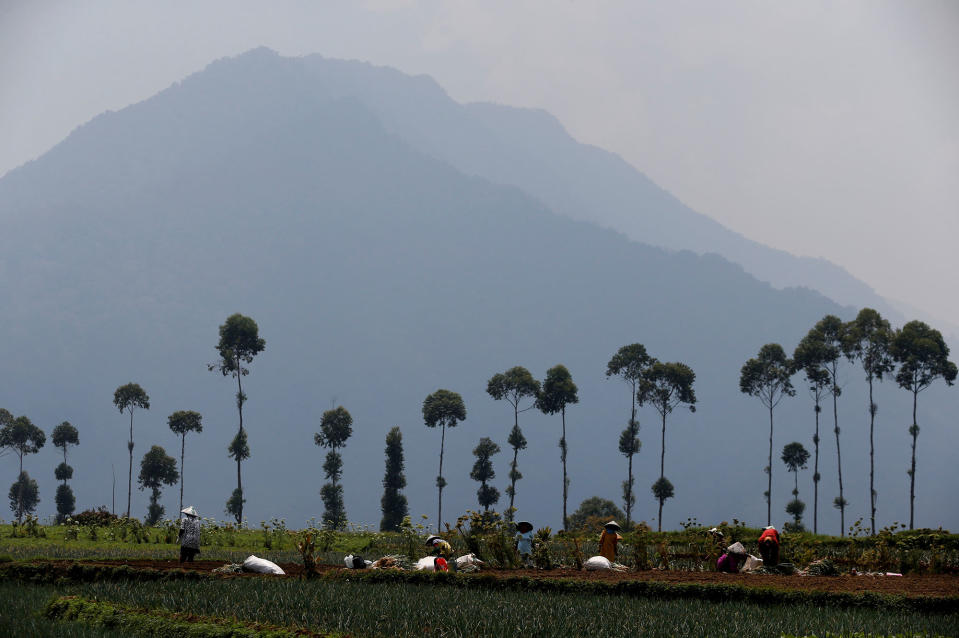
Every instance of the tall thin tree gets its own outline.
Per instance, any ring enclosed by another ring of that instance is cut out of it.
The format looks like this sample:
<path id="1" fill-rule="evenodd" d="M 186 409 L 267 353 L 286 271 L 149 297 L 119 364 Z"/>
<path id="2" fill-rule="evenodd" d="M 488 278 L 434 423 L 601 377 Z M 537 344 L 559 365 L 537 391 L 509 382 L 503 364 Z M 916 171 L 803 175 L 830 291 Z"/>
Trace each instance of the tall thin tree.
<path id="1" fill-rule="evenodd" d="M 536 401 L 536 407 L 545 414 L 552 414 L 561 413 L 562 419 L 562 435 L 559 443 L 563 472 L 563 524 L 564 530 L 568 530 L 568 518 L 567 513 L 568 491 L 570 482 L 567 472 L 567 453 L 568 449 L 566 435 L 565 409 L 568 405 L 578 403 L 578 390 L 567 368 L 560 363 L 548 370 L 540 392 Z"/>
<path id="2" fill-rule="evenodd" d="M 441 427 L 441 445 L 439 463 L 439 472 L 437 476 L 436 483 L 438 490 L 438 505 L 437 532 L 442 527 L 442 492 L 447 483 L 443 475 L 443 464 L 445 441 L 445 430 L 449 427 L 454 427 L 460 422 L 466 420 L 466 409 L 461 396 L 458 393 L 443 389 L 439 389 L 424 399 L 422 410 L 425 425 L 430 428 Z"/>
<path id="3" fill-rule="evenodd" d="M 130 519 L 132 491 L 132 469 L 134 442 L 133 437 L 133 418 L 135 409 L 143 409 L 148 410 L 150 406 L 150 398 L 140 385 L 132 382 L 116 388 L 114 395 L 113 402 L 121 413 L 128 411 L 130 418 L 130 431 L 128 445 L 129 459 L 128 482 L 128 501 L 125 517 Z"/>
<path id="4" fill-rule="evenodd" d="M 168 426 L 175 433 L 181 436 L 180 485 L 180 496 L 179 509 L 183 510 L 183 500 L 185 477 L 185 437 L 188 432 L 194 432 L 198 433 L 202 432 L 202 417 L 197 411 L 180 411 L 175 412 L 168 417 Z"/>
<path id="5" fill-rule="evenodd" d="M 825 315 L 809 332 L 804 339 L 815 345 L 820 357 L 818 365 L 829 374 L 830 392 L 832 398 L 834 418 L 834 431 L 837 448 L 837 467 L 839 494 L 833 501 L 834 506 L 840 511 L 840 528 L 841 536 L 845 536 L 845 512 L 848 502 L 844 496 L 841 455 L 840 430 L 838 423 L 838 398 L 841 394 L 839 372 L 841 359 L 849 356 L 850 348 L 847 325 L 834 315 Z"/>
<path id="6" fill-rule="evenodd" d="M 774 409 L 785 396 L 794 396 L 795 392 L 790 379 L 793 373 L 793 361 L 787 357 L 780 344 L 772 343 L 762 346 L 757 356 L 748 360 L 741 368 L 740 383 L 740 392 L 758 398 L 769 411 L 769 448 L 768 463 L 765 469 L 768 480 L 767 490 L 765 496 L 767 503 L 767 525 L 771 525 L 772 463 L 773 441 L 773 419 Z"/>
<path id="7" fill-rule="evenodd" d="M 232 376 L 237 379 L 238 388 L 236 400 L 239 416 L 239 426 L 237 434 L 228 448 L 229 454 L 237 463 L 237 487 L 227 502 L 227 512 L 234 516 L 238 524 L 242 524 L 243 506 L 246 500 L 243 496 L 241 462 L 251 456 L 243 421 L 243 406 L 247 398 L 242 389 L 242 377 L 249 374 L 249 369 L 243 366 L 252 363 L 254 357 L 265 349 L 265 340 L 259 337 L 258 326 L 254 319 L 235 312 L 219 328 L 219 340 L 216 348 L 220 357 L 220 361 L 208 365 L 209 371 L 218 371 L 224 376 Z"/>
<path id="8" fill-rule="evenodd" d="M 664 474 L 665 438 L 667 416 L 677 407 L 682 404 L 686 404 L 691 412 L 695 412 L 696 395 L 693 386 L 695 379 L 695 373 L 688 365 L 679 362 L 665 363 L 654 361 L 641 376 L 637 398 L 639 405 L 652 405 L 661 416 L 662 424 L 661 471 L 660 477 L 652 486 L 653 493 L 658 502 L 659 509 L 657 518 L 658 530 L 662 532 L 662 511 L 665 500 L 674 496 L 674 487 Z"/>
<path id="9" fill-rule="evenodd" d="M 644 372 L 654 360 L 647 352 L 643 344 L 635 343 L 620 348 L 607 364 L 606 377 L 619 376 L 630 386 L 631 407 L 630 418 L 619 440 L 619 450 L 628 460 L 627 480 L 623 484 L 623 493 L 626 515 L 626 529 L 631 529 L 631 512 L 635 502 L 633 468 L 633 456 L 641 450 L 641 442 L 638 436 L 640 426 L 637 417 L 637 395 L 640 381 Z"/>
<path id="10" fill-rule="evenodd" d="M 822 478 L 819 472 L 820 416 L 822 409 L 821 404 L 831 385 L 829 373 L 823 368 L 824 354 L 824 345 L 821 340 L 811 339 L 807 336 L 801 340 L 794 353 L 794 362 L 797 369 L 803 369 L 809 393 L 814 400 L 814 406 L 815 426 L 813 439 L 814 447 L 814 470 L 813 474 L 814 490 L 814 521 L 813 532 L 818 534 L 818 484 Z"/>
<path id="11" fill-rule="evenodd" d="M 402 521 L 408 514 L 407 498 L 400 492 L 407 484 L 404 472 L 404 458 L 402 440 L 402 434 L 399 427 L 393 427 L 386 436 L 386 466 L 383 482 L 384 492 L 381 501 L 381 508 L 383 516 L 380 525 L 380 531 L 399 531 Z"/>
<path id="12" fill-rule="evenodd" d="M 75 498 L 71 489 L 67 482 L 73 476 L 73 468 L 68 465 L 68 447 L 79 443 L 78 430 L 66 420 L 55 427 L 52 433 L 52 441 L 55 447 L 61 448 L 63 453 L 63 461 L 55 470 L 55 478 L 63 483 L 58 486 L 56 494 L 57 520 L 61 522 L 74 511 L 75 503 Z"/>
<path id="13" fill-rule="evenodd" d="M 343 496 L 343 486 L 336 483 L 342 475 L 342 458 L 337 450 L 343 447 L 352 434 L 353 418 L 344 407 L 340 406 L 334 409 L 325 411 L 322 416 L 319 433 L 315 433 L 314 440 L 316 445 L 330 449 L 323 467 L 329 483 L 321 487 L 321 497 L 324 503 L 325 511 L 323 516 L 324 524 L 330 529 L 337 530 L 345 528 L 347 520 Z"/>
<path id="14" fill-rule="evenodd" d="M 495 472 L 490 458 L 501 451 L 499 445 L 487 437 L 482 437 L 473 452 L 476 460 L 470 473 L 470 478 L 481 483 L 477 491 L 478 503 L 483 507 L 484 511 L 488 511 L 490 506 L 498 502 L 500 494 L 497 488 L 487 483 L 495 477 Z"/>
<path id="15" fill-rule="evenodd" d="M 876 310 L 869 308 L 863 308 L 848 326 L 848 338 L 851 356 L 860 362 L 865 373 L 869 391 L 869 409 L 870 487 L 870 510 L 871 534 L 876 535 L 877 494 L 874 478 L 875 474 L 874 467 L 875 450 L 874 441 L 875 419 L 878 407 L 873 397 L 873 389 L 874 381 L 880 381 L 894 370 L 894 363 L 890 350 L 894 334 L 888 321 L 882 318 Z"/>
<path id="16" fill-rule="evenodd" d="M 910 321 L 895 333 L 891 349 L 893 356 L 899 367 L 896 377 L 897 385 L 911 392 L 913 396 L 912 424 L 909 429 L 912 440 L 912 451 L 910 468 L 907 472 L 910 478 L 910 517 L 909 528 L 914 529 L 915 476 L 916 472 L 916 448 L 919 429 L 917 415 L 917 403 L 919 394 L 940 378 L 949 386 L 953 385 L 957 375 L 957 365 L 948 359 L 949 349 L 940 332 L 920 321 Z"/>
<path id="17" fill-rule="evenodd" d="M 503 373 L 497 373 L 488 380 L 487 392 L 494 400 L 505 400 L 514 408 L 514 425 L 508 437 L 508 442 L 513 449 L 514 454 L 509 475 L 510 484 L 505 491 L 510 499 L 507 520 L 513 520 L 516 489 L 516 482 L 522 478 L 522 474 L 518 471 L 518 452 L 527 447 L 527 442 L 518 423 L 518 414 L 535 407 L 535 398 L 540 390 L 540 384 L 527 369 L 521 366 L 516 366 Z M 520 405 L 524 398 L 533 398 L 528 406 L 521 408 Z"/>

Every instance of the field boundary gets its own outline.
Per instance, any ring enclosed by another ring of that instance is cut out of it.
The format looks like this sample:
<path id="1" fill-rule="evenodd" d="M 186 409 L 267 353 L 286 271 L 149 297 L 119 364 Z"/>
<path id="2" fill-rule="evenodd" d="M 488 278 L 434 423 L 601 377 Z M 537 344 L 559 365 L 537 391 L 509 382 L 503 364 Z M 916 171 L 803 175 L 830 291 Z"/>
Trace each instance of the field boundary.
<path id="1" fill-rule="evenodd" d="M 394 570 L 363 570 L 327 569 L 316 575 L 318 580 L 380 584 L 392 583 L 431 586 L 449 586 L 492 590 L 627 596 L 668 600 L 694 599 L 715 602 L 741 602 L 764 605 L 782 605 L 802 604 L 840 608 L 868 608 L 884 610 L 953 614 L 959 612 L 959 596 L 897 595 L 874 592 L 844 592 L 813 590 L 798 590 L 766 586 L 704 583 L 670 583 L 636 579 L 609 582 L 564 577 L 509 575 L 486 573 L 462 574 L 453 573 L 409 572 Z M 169 569 L 56 561 L 13 561 L 0 564 L 0 579 L 43 584 L 85 583 L 103 581 L 128 581 L 137 582 L 181 580 L 190 581 L 262 577 L 254 574 L 224 575 L 203 571 L 183 569 Z"/>
<path id="2" fill-rule="evenodd" d="M 141 608 L 73 596 L 65 596 L 52 599 L 45 608 L 44 615 L 51 620 L 79 622 L 88 626 L 135 631 L 139 635 L 159 636 L 186 635 L 202 638 L 238 637 L 289 638 L 307 637 L 336 638 L 343 634 L 319 633 L 296 627 L 286 627 L 207 616 L 202 616 L 159 609 Z"/>

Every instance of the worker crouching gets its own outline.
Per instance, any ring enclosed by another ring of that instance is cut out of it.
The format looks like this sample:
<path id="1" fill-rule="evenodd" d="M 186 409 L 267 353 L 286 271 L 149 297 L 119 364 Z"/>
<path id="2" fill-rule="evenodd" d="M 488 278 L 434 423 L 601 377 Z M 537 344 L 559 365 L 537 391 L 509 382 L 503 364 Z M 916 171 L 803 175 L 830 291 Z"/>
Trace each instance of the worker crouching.
<path id="1" fill-rule="evenodd" d="M 780 536 L 776 529 L 772 526 L 767 526 L 758 539 L 759 551 L 763 560 L 764 566 L 768 568 L 775 568 L 780 563 Z"/>
<path id="2" fill-rule="evenodd" d="M 620 526 L 613 520 L 606 524 L 603 531 L 600 536 L 599 543 L 599 551 L 600 555 L 606 558 L 611 562 L 615 563 L 618 543 L 623 538 L 618 533 Z"/>

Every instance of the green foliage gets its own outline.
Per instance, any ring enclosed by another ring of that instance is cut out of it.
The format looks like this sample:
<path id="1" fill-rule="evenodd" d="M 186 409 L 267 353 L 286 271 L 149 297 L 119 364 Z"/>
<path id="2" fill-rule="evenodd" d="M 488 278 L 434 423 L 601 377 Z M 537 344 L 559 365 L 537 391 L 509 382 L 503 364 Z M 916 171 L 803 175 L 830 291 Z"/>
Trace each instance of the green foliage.
<path id="1" fill-rule="evenodd" d="M 690 367 L 682 363 L 664 363 L 655 361 L 646 371 L 640 380 L 637 398 L 641 405 L 651 404 L 661 415 L 669 415 L 679 404 L 686 404 L 692 412 L 695 412 L 696 397 L 693 385 L 695 381 L 695 374 Z"/>
<path id="2" fill-rule="evenodd" d="M 793 442 L 784 446 L 782 451 L 781 458 L 784 463 L 790 472 L 797 472 L 801 469 L 806 469 L 808 460 L 810 455 L 801 443 L 797 442 Z"/>
<path id="3" fill-rule="evenodd" d="M 259 337 L 257 324 L 252 318 L 236 313 L 227 318 L 224 324 L 219 327 L 219 340 L 216 348 L 220 356 L 220 361 L 210 366 L 211 370 L 215 369 L 225 376 L 230 375 L 248 375 L 248 370 L 242 367 L 243 363 L 250 364 L 255 356 L 265 350 L 265 340 Z"/>
<path id="4" fill-rule="evenodd" d="M 114 394 L 113 403 L 121 413 L 126 411 L 132 414 L 135 409 L 150 409 L 150 400 L 148 395 L 139 384 L 131 382 L 116 389 Z"/>
<path id="5" fill-rule="evenodd" d="M 545 414 L 555 414 L 564 411 L 568 405 L 578 403 L 578 389 L 566 367 L 562 364 L 558 364 L 547 371 L 546 377 L 542 384 L 542 388 L 536 399 L 536 407 Z"/>
<path id="6" fill-rule="evenodd" d="M 13 483 L 8 493 L 10 508 L 17 520 L 20 522 L 25 514 L 32 514 L 35 510 L 40 501 L 38 485 L 35 480 L 31 479 L 26 471 L 21 471 L 18 477 L 18 480 Z"/>
<path id="7" fill-rule="evenodd" d="M 466 418 L 466 410 L 461 396 L 457 393 L 444 389 L 440 389 L 426 397 L 423 403 L 422 410 L 425 425 L 430 428 L 441 427 L 454 427 Z"/>
<path id="8" fill-rule="evenodd" d="M 910 321 L 897 331 L 893 339 L 891 348 L 892 354 L 899 366 L 896 376 L 897 383 L 904 389 L 917 393 L 928 387 L 936 380 L 942 378 L 949 386 L 953 385 L 959 371 L 955 363 L 948 360 L 949 348 L 940 332 L 920 321 Z"/>
<path id="9" fill-rule="evenodd" d="M 66 481 L 72 478 L 73 474 L 73 468 L 69 465 L 64 462 L 59 464 L 55 469 L 55 476 L 56 480 L 61 481 Z"/>
<path id="10" fill-rule="evenodd" d="M 69 445 L 79 445 L 78 430 L 66 420 L 55 427 L 52 433 L 52 441 L 54 446 L 62 449 L 66 454 L 66 450 Z"/>
<path id="11" fill-rule="evenodd" d="M 183 410 L 172 413 L 168 418 L 168 425 L 171 431 L 182 436 L 190 432 L 202 432 L 202 415 L 194 411 L 186 411 Z"/>
<path id="12" fill-rule="evenodd" d="M 150 502 L 146 519 L 147 525 L 152 525 L 162 518 L 165 508 L 159 504 L 159 499 L 162 485 L 174 485 L 179 479 L 179 473 L 176 468 L 176 460 L 167 454 L 162 447 L 154 445 L 144 456 L 141 462 L 141 467 L 138 479 L 138 483 L 141 490 L 149 488 L 151 492 Z"/>
<path id="13" fill-rule="evenodd" d="M 57 510 L 57 520 L 61 521 L 74 512 L 75 506 L 75 499 L 71 486 L 64 484 L 60 484 L 57 488 L 55 499 Z"/>
<path id="14" fill-rule="evenodd" d="M 501 451 L 499 446 L 488 437 L 482 437 L 473 452 L 476 460 L 470 473 L 472 479 L 481 483 L 477 493 L 480 506 L 487 510 L 499 500 L 499 490 L 486 484 L 495 477 L 491 457 Z"/>
<path id="15" fill-rule="evenodd" d="M 668 479 L 664 477 L 660 477 L 651 487 L 654 497 L 661 503 L 674 496 L 674 487 Z"/>
<path id="16" fill-rule="evenodd" d="M 239 520 L 242 514 L 242 509 L 243 505 L 246 501 L 243 497 L 243 492 L 241 488 L 235 488 L 226 502 L 225 511 L 226 513 L 233 516 Z"/>
<path id="17" fill-rule="evenodd" d="M 321 498 L 324 504 L 323 522 L 326 527 L 335 530 L 340 530 L 345 528 L 347 520 L 343 498 L 343 486 L 330 483 L 322 485 L 320 492 Z M 336 453 L 330 452 L 327 461 L 329 462 L 329 456 Z"/>
<path id="18" fill-rule="evenodd" d="M 5 448 L 14 451 L 20 459 L 22 469 L 22 459 L 24 455 L 35 454 L 45 445 L 46 435 L 41 429 L 34 425 L 28 417 L 22 416 L 7 420 L 0 431 L 0 448 Z"/>
<path id="19" fill-rule="evenodd" d="M 586 529 L 591 532 L 598 530 L 601 526 L 610 520 L 617 519 L 621 520 L 626 516 L 616 505 L 613 501 L 596 496 L 584 500 L 579 506 L 569 517 L 569 530 L 577 530 Z"/>
<path id="20" fill-rule="evenodd" d="M 494 400 L 506 400 L 517 410 L 522 399 L 536 396 L 540 390 L 540 384 L 526 368 L 521 366 L 516 366 L 503 373 L 497 373 L 488 380 L 487 392 Z"/>
<path id="21" fill-rule="evenodd" d="M 344 446 L 352 433 L 352 417 L 344 407 L 340 406 L 333 410 L 328 410 L 323 413 L 320 427 L 321 431 L 313 436 L 316 445 L 334 450 Z"/>
<path id="22" fill-rule="evenodd" d="M 247 435 L 245 430 L 240 430 L 235 436 L 228 447 L 228 456 L 238 462 L 249 458 L 251 453 L 248 443 Z"/>
<path id="23" fill-rule="evenodd" d="M 393 427 L 386 436 L 386 467 L 383 482 L 384 492 L 381 501 L 381 508 L 383 515 L 380 525 L 380 531 L 399 531 L 404 519 L 408 518 L 408 511 L 407 498 L 399 491 L 406 486 L 406 479 L 404 473 L 404 458 L 402 440 L 402 434 L 399 427 Z"/>

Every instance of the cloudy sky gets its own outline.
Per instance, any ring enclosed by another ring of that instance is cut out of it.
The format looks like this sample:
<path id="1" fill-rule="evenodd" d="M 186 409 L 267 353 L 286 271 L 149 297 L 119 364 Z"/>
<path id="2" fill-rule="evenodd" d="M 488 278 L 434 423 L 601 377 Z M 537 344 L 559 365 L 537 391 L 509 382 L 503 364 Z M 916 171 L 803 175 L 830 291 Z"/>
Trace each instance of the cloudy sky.
<path id="1" fill-rule="evenodd" d="M 959 3 L 952 0 L 754 2 L 553 0 L 321 1 L 86 1 L 0 0 L 0 174 L 36 157 L 96 114 L 142 100 L 214 60 L 264 44 L 287 56 L 317 52 L 328 57 L 360 59 L 434 77 L 455 99 L 544 108 L 557 116 L 577 139 L 615 151 L 692 207 L 754 239 L 796 254 L 827 257 L 873 286 L 883 296 L 916 306 L 944 321 L 959 325 L 959 62 Z"/>

